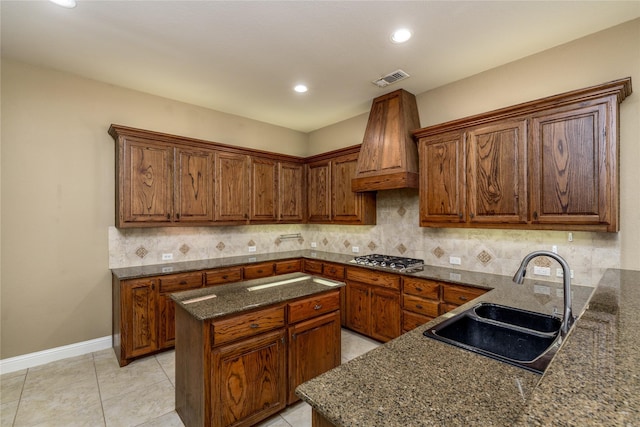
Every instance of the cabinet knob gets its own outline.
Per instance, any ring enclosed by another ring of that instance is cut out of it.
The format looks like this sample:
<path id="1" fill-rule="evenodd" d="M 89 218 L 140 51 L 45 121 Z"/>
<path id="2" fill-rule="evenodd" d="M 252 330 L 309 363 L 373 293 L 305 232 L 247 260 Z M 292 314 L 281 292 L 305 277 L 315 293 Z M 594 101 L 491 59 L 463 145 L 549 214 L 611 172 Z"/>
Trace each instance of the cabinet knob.
<path id="1" fill-rule="evenodd" d="M 180 213 L 177 213 L 176 216 L 176 217 L 179 221 L 180 217 Z"/>
<path id="2" fill-rule="evenodd" d="M 228 275 L 223 275 L 222 278 L 224 280 L 228 279 Z"/>
<path id="3" fill-rule="evenodd" d="M 465 296 L 459 296 L 459 299 L 463 301 L 467 301 L 469 299 Z"/>
<path id="4" fill-rule="evenodd" d="M 470 218 L 474 218 L 474 213 L 470 213 Z"/>
<path id="5" fill-rule="evenodd" d="M 167 220 L 170 220 L 171 215 L 169 212 L 167 215 Z"/>
<path id="6" fill-rule="evenodd" d="M 423 309 L 423 306 L 421 304 L 418 304 L 417 303 L 416 308 L 420 309 Z"/>
<path id="7" fill-rule="evenodd" d="M 250 324 L 250 328 L 254 329 L 259 328 L 259 324 L 255 323 L 251 323 L 253 324 Z"/>
<path id="8" fill-rule="evenodd" d="M 463 214 L 461 213 L 458 214 L 458 215 L 461 220 L 463 218 Z"/>
<path id="9" fill-rule="evenodd" d="M 419 287 L 414 288 L 417 290 L 415 291 L 422 292 L 423 290 L 423 289 Z"/>
<path id="10" fill-rule="evenodd" d="M 321 304 L 317 304 L 314 306 L 314 310 L 319 310 L 323 307 L 322 306 Z"/>
<path id="11" fill-rule="evenodd" d="M 536 210 L 535 212 L 534 210 L 533 215 L 534 220 L 537 220 L 538 218 L 538 214 Z"/>

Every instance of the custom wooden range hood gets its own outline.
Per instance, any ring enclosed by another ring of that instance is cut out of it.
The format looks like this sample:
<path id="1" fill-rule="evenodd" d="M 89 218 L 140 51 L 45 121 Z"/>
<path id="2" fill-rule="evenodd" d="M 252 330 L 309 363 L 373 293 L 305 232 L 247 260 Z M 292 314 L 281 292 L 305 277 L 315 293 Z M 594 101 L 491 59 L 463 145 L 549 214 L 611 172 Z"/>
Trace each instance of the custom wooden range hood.
<path id="1" fill-rule="evenodd" d="M 412 131 L 420 128 L 419 118 L 415 96 L 402 89 L 395 91 L 374 99 L 372 105 L 363 141 L 357 162 L 356 176 L 352 181 L 352 191 L 359 192 L 406 188 L 418 188 L 418 158 L 417 147 L 412 137 Z"/>

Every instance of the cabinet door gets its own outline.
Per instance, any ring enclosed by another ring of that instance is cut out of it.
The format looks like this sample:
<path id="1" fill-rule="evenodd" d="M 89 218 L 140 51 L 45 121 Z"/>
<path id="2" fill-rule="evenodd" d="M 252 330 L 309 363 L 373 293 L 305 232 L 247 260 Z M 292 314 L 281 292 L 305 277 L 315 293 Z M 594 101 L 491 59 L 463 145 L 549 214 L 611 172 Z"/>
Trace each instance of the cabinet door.
<path id="1" fill-rule="evenodd" d="M 177 148 L 175 152 L 175 165 L 174 169 L 175 181 L 175 220 L 183 222 L 193 221 L 208 222 L 214 220 L 213 207 L 213 189 L 214 185 L 213 172 L 214 157 L 212 152 Z"/>
<path id="2" fill-rule="evenodd" d="M 248 156 L 242 154 L 238 154 L 223 152 L 217 152 L 215 158 L 216 158 L 215 165 L 216 172 L 215 177 L 215 220 L 223 222 L 225 221 L 238 222 L 247 220 L 249 211 L 249 187 Z"/>
<path id="3" fill-rule="evenodd" d="M 278 170 L 278 181 L 279 203 L 278 220 L 281 222 L 303 222 L 305 218 L 306 194 L 304 182 L 304 165 L 291 163 L 279 163 Z"/>
<path id="4" fill-rule="evenodd" d="M 125 358 L 130 358 L 146 354 L 158 350 L 157 331 L 156 306 L 156 279 L 135 279 L 121 282 L 121 290 L 122 304 L 121 311 L 123 318 L 123 325 L 125 325 L 122 332 L 125 345 Z"/>
<path id="5" fill-rule="evenodd" d="M 308 200 L 308 222 L 329 222 L 331 219 L 331 163 L 328 161 L 310 163 L 307 168 L 308 190 L 307 196 Z"/>
<path id="6" fill-rule="evenodd" d="M 616 204 L 612 202 L 612 191 L 617 191 L 616 178 L 612 176 L 615 169 L 616 153 L 609 153 L 605 133 L 607 118 L 606 104 L 584 105 L 578 104 L 568 109 L 559 109 L 547 114 L 535 116 L 532 121 L 531 162 L 531 221 L 536 224 L 599 224 L 610 225 L 607 231 L 615 231 L 617 224 Z"/>
<path id="7" fill-rule="evenodd" d="M 467 168 L 467 215 L 470 223 L 527 223 L 526 166 L 526 120 L 513 122 L 505 122 L 473 129 L 467 133 L 465 147 Z"/>
<path id="8" fill-rule="evenodd" d="M 119 199 L 120 209 L 118 221 L 121 225 L 128 222 L 145 222 L 154 223 L 171 221 L 173 212 L 172 208 L 173 196 L 172 173 L 173 149 L 168 146 L 144 140 L 126 139 L 121 152 L 121 161 L 119 167 L 122 178 Z"/>
<path id="9" fill-rule="evenodd" d="M 452 223 L 465 222 L 464 209 L 465 204 L 464 189 L 464 172 L 463 135 L 458 132 L 419 139 L 419 153 L 421 165 L 420 182 L 420 226 L 432 226 L 439 223 Z"/>
<path id="10" fill-rule="evenodd" d="M 289 328 L 289 349 L 288 353 L 289 371 L 288 405 L 299 399 L 295 394 L 295 387 L 339 365 L 341 356 L 341 336 L 340 315 L 338 311 L 333 312 L 307 321 L 298 323 Z"/>
<path id="11" fill-rule="evenodd" d="M 366 335 L 370 334 L 371 303 L 369 286 L 353 282 L 347 282 L 346 299 L 346 325 L 348 328 Z"/>
<path id="12" fill-rule="evenodd" d="M 175 306 L 173 301 L 169 295 L 158 295 L 158 320 L 159 318 L 158 326 L 159 333 L 158 336 L 158 348 L 160 349 L 173 347 L 175 344 Z"/>
<path id="13" fill-rule="evenodd" d="M 277 164 L 274 160 L 252 157 L 250 163 L 251 187 L 250 194 L 250 220 L 255 221 L 261 221 L 276 222 L 277 216 L 278 193 L 277 188 Z"/>
<path id="14" fill-rule="evenodd" d="M 332 222 L 337 223 L 362 224 L 375 224 L 375 193 L 368 192 L 360 193 L 353 192 L 351 189 L 351 180 L 355 179 L 358 159 L 358 154 L 354 153 L 347 155 L 341 156 L 333 160 L 332 171 Z"/>
<path id="15" fill-rule="evenodd" d="M 252 425 L 284 408 L 286 404 L 286 364 L 285 331 L 282 329 L 233 344 L 221 347 L 212 353 L 211 370 L 212 379 L 211 412 L 213 426 Z"/>
<path id="16" fill-rule="evenodd" d="M 401 335 L 401 316 L 400 293 L 396 291 L 388 290 L 376 287 L 371 287 L 370 291 L 371 299 L 371 329 L 370 336 L 375 339 L 385 342 L 397 337 Z"/>

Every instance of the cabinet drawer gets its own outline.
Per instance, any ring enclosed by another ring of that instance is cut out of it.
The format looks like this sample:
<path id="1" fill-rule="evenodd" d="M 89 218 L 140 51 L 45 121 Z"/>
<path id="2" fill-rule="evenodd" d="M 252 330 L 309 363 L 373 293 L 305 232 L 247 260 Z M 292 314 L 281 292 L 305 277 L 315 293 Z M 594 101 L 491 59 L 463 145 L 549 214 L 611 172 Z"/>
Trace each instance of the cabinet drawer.
<path id="1" fill-rule="evenodd" d="M 272 276 L 274 273 L 274 263 L 270 262 L 264 263 L 256 264 L 244 267 L 244 279 L 248 280 L 266 277 Z"/>
<path id="2" fill-rule="evenodd" d="M 426 316 L 407 311 L 403 311 L 403 316 L 402 327 L 403 331 L 407 332 L 416 328 L 424 324 L 433 319 L 433 317 Z"/>
<path id="3" fill-rule="evenodd" d="M 407 310 L 427 316 L 432 317 L 437 317 L 439 314 L 439 301 L 435 301 L 423 298 L 410 295 L 403 295 L 403 308 Z"/>
<path id="4" fill-rule="evenodd" d="M 212 341 L 214 347 L 225 343 L 260 334 L 264 332 L 279 328 L 285 326 L 285 311 L 284 306 L 277 307 L 237 316 L 228 319 L 215 322 L 211 325 Z"/>
<path id="5" fill-rule="evenodd" d="M 321 275 L 323 271 L 323 263 L 319 261 L 307 260 L 305 258 L 304 263 L 304 272 L 312 274 Z"/>
<path id="6" fill-rule="evenodd" d="M 236 267 L 232 268 L 228 268 L 209 271 L 205 272 L 205 285 L 213 285 L 241 281 L 243 277 L 242 271 L 242 267 Z"/>
<path id="7" fill-rule="evenodd" d="M 440 283 L 435 281 L 418 279 L 404 277 L 404 283 L 403 292 L 407 294 L 418 296 L 435 300 L 440 300 Z"/>
<path id="8" fill-rule="evenodd" d="M 339 291 L 335 291 L 328 294 L 322 294 L 294 302 L 288 304 L 288 321 L 290 324 L 326 313 L 340 309 L 340 295 Z"/>
<path id="9" fill-rule="evenodd" d="M 275 273 L 276 275 L 296 272 L 300 272 L 302 269 L 302 264 L 301 260 L 291 260 L 287 261 L 280 261 L 275 264 Z"/>
<path id="10" fill-rule="evenodd" d="M 478 288 L 454 285 L 444 284 L 443 287 L 443 300 L 448 303 L 456 305 L 461 305 L 484 294 L 487 290 Z"/>
<path id="11" fill-rule="evenodd" d="M 198 272 L 199 273 L 187 273 L 168 275 L 159 277 L 159 288 L 161 293 L 181 291 L 201 287 L 203 283 L 202 273 Z"/>
<path id="12" fill-rule="evenodd" d="M 363 283 L 384 287 L 396 289 L 400 290 L 400 276 L 392 274 L 380 272 L 361 269 L 349 268 L 347 270 L 347 279 Z"/>
<path id="13" fill-rule="evenodd" d="M 324 263 L 323 275 L 328 278 L 336 279 L 340 280 L 344 279 L 345 275 L 345 267 L 341 265 Z"/>

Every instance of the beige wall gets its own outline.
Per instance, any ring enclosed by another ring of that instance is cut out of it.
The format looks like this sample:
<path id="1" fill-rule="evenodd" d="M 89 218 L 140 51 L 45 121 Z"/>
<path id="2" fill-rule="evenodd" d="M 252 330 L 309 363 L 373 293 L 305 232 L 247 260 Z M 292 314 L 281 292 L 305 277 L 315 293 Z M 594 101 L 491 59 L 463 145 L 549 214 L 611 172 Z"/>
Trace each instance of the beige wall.
<path id="1" fill-rule="evenodd" d="M 296 155 L 314 154 L 360 143 L 367 117 L 363 115 L 306 135 L 297 132 L 44 69 L 4 60 L 2 64 L 1 245 L 1 359 L 105 336 L 111 334 L 111 297 L 108 265 L 109 228 L 114 223 L 114 169 L 113 142 L 106 132 L 110 122 L 271 151 L 276 144 L 280 152 Z M 640 19 L 418 96 L 421 122 L 423 126 L 560 92 L 628 76 L 640 83 Z M 620 266 L 640 270 L 640 252 L 635 243 L 640 237 L 640 207 L 635 170 L 640 164 L 639 96 L 636 92 L 622 104 L 621 127 L 621 232 L 619 236 L 588 236 L 590 240 L 604 239 L 622 247 Z M 368 228 L 309 228 L 307 232 L 317 239 L 327 233 L 336 235 L 336 241 L 348 232 L 355 243 L 366 245 L 369 239 Z M 427 257 L 435 240 L 446 249 L 451 240 L 466 240 L 468 236 L 453 232 L 444 239 L 419 229 L 419 244 Z M 270 237 L 289 229 L 265 228 Z M 509 239 L 518 240 L 522 234 L 514 234 Z M 389 205 L 389 214 L 397 209 Z M 501 239 L 495 250 L 503 247 Z"/>
<path id="2" fill-rule="evenodd" d="M 111 331 L 111 301 L 108 244 L 108 229 L 114 222 L 114 143 L 106 130 L 113 123 L 272 151 L 276 147 L 281 153 L 306 156 L 307 135 L 302 133 L 65 74 L 10 61 L 2 60 L 2 172 L 1 349 L 1 359 L 110 335 Z"/>

